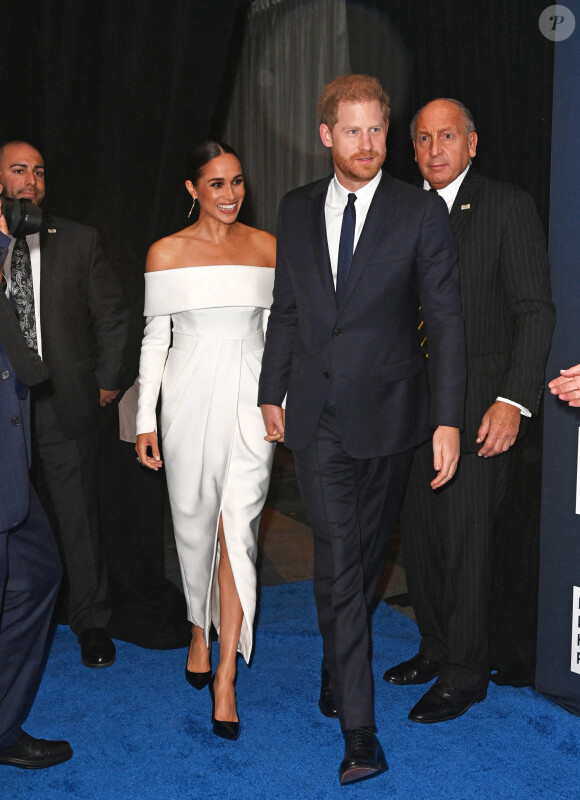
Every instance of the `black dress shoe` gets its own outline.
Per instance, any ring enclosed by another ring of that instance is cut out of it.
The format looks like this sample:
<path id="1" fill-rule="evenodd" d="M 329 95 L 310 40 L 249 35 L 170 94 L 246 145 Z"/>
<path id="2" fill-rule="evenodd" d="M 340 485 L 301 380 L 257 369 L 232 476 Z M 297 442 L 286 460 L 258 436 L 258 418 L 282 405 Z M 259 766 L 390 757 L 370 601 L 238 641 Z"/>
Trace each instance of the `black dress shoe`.
<path id="1" fill-rule="evenodd" d="M 215 672 L 209 682 L 209 687 L 212 703 L 212 728 L 215 735 L 224 739 L 234 741 L 238 739 L 239 735 L 240 724 L 239 721 L 227 721 L 217 720 L 215 717 L 215 697 L 214 692 Z"/>
<path id="2" fill-rule="evenodd" d="M 53 741 L 35 738 L 22 731 L 16 742 L 9 747 L 0 751 L 0 764 L 9 765 L 27 769 L 40 769 L 50 767 L 64 762 L 72 758 L 73 752 L 68 742 L 64 741 Z"/>
<path id="3" fill-rule="evenodd" d="M 325 666 L 323 664 L 321 676 L 321 686 L 319 704 L 320 711 L 327 717 L 332 718 L 338 718 L 338 711 L 335 700 L 329 673 Z"/>
<path id="4" fill-rule="evenodd" d="M 473 705 L 482 701 L 486 698 L 487 690 L 487 685 L 471 690 L 460 690 L 443 681 L 437 681 L 416 704 L 408 715 L 410 720 L 421 723 L 435 723 L 454 719 L 462 715 Z"/>
<path id="5" fill-rule="evenodd" d="M 387 670 L 383 675 L 384 680 L 390 683 L 400 685 L 406 685 L 419 684 L 428 682 L 438 675 L 441 666 L 439 662 L 429 660 L 421 654 L 417 654 L 412 658 L 397 665 Z"/>
<path id="6" fill-rule="evenodd" d="M 188 670 L 186 666 L 185 671 L 185 677 L 187 682 L 195 689 L 200 690 L 204 688 L 208 684 L 212 674 L 211 669 L 206 672 L 196 672 Z"/>
<path id="7" fill-rule="evenodd" d="M 377 738 L 371 728 L 364 727 L 344 731 L 345 745 L 345 755 L 339 767 L 339 780 L 342 785 L 371 777 L 387 770 L 388 768 L 382 748 Z"/>
<path id="8" fill-rule="evenodd" d="M 82 632 L 78 637 L 78 641 L 81 647 L 81 659 L 83 664 L 88 667 L 97 668 L 101 668 L 110 666 L 114 663 L 116 655 L 116 650 L 113 641 L 104 628 L 94 628 Z"/>

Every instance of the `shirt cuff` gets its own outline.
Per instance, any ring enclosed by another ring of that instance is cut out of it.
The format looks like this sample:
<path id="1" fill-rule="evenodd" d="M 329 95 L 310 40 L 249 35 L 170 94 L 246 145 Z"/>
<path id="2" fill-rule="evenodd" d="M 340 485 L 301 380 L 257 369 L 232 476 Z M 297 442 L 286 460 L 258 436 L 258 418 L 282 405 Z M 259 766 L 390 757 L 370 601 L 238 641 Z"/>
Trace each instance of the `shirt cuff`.
<path id="1" fill-rule="evenodd" d="M 532 414 L 527 408 L 521 405 L 514 401 L 501 397 L 496 397 L 496 401 L 501 401 L 516 407 L 520 410 L 522 416 L 529 417 L 531 418 Z"/>

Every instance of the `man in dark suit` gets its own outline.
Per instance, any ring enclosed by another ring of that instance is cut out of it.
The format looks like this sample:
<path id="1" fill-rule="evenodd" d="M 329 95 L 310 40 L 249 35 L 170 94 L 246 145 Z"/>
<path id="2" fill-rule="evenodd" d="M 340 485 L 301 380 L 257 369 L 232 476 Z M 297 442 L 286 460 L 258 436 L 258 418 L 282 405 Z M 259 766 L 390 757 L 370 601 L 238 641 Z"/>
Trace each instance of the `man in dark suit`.
<path id="1" fill-rule="evenodd" d="M 385 549 L 400 506 L 414 447 L 432 437 L 433 486 L 441 486 L 454 475 L 459 452 L 459 429 L 463 423 L 465 365 L 456 253 L 444 204 L 438 198 L 395 180 L 380 170 L 386 154 L 389 102 L 376 78 L 353 75 L 340 77 L 324 88 L 318 106 L 322 143 L 331 150 L 335 175 L 285 195 L 279 209 L 277 269 L 259 390 L 268 441 L 285 441 L 294 453 L 297 476 L 315 541 L 314 588 L 324 653 L 321 712 L 339 718 L 345 739 L 345 755 L 338 772 L 341 784 L 372 776 L 387 768 L 375 733 L 370 648 L 369 618 L 375 591 L 384 565 Z M 415 328 L 420 302 L 434 334 L 428 379 Z M 280 407 L 287 393 L 286 414 Z"/>
<path id="2" fill-rule="evenodd" d="M 18 292 L 26 291 L 26 281 L 20 276 L 27 270 L 31 276 L 33 295 L 19 314 L 29 345 L 41 355 L 50 373 L 50 380 L 33 393 L 33 437 L 37 455 L 36 463 L 46 488 L 57 523 L 56 530 L 70 590 L 68 622 L 79 638 L 82 662 L 89 667 L 107 667 L 115 660 L 115 647 L 106 629 L 111 612 L 99 525 L 98 504 L 98 410 L 115 399 L 121 382 L 122 362 L 128 329 L 128 316 L 119 286 L 103 252 L 97 232 L 92 228 L 64 219 L 45 216 L 40 233 L 13 242 L 11 263 L 6 268 L 10 291 L 16 301 Z M 24 198 L 39 206 L 45 194 L 44 164 L 41 154 L 27 142 L 13 141 L 0 147 L 0 180 L 8 197 Z"/>
<path id="3" fill-rule="evenodd" d="M 430 723 L 456 718 L 485 698 L 489 681 L 488 630 L 494 520 L 505 491 L 511 448 L 524 430 L 527 417 L 538 412 L 554 320 L 549 281 L 549 268 L 543 231 L 532 198 L 520 189 L 479 176 L 469 164 L 476 153 L 477 135 L 471 114 L 460 102 L 439 98 L 417 112 L 411 127 L 416 160 L 425 182 L 423 188 L 436 190 L 448 205 L 454 237 L 458 247 L 468 369 L 464 430 L 461 441 L 461 461 L 453 482 L 433 493 L 425 491 L 423 483 L 430 470 L 429 454 L 424 446 L 416 451 L 401 516 L 406 578 L 421 637 L 418 655 L 386 671 L 385 680 L 398 685 L 418 684 L 439 678 L 408 714 L 412 721 Z M 427 345 L 431 338 L 430 323 L 425 319 Z"/>
<path id="4" fill-rule="evenodd" d="M 29 387 L 45 380 L 47 373 L 42 361 L 26 346 L 15 315 L 5 295 L 6 283 L 3 274 L 3 265 L 10 243 L 5 219 L 0 212 L 0 450 L 4 467 L 0 483 L 0 764 L 32 769 L 52 766 L 67 760 L 73 755 L 68 742 L 37 739 L 24 732 L 21 726 L 28 714 L 38 686 L 48 629 L 62 573 L 59 556 L 50 526 L 29 479 L 30 448 Z"/>

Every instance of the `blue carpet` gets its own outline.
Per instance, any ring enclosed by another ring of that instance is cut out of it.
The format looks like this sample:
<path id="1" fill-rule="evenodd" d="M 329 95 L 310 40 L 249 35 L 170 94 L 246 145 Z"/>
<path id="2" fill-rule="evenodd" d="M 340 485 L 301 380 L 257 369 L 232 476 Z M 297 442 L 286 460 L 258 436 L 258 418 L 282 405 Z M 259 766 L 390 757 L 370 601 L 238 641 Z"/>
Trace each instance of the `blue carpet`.
<path id="1" fill-rule="evenodd" d="M 151 651 L 118 641 L 117 661 L 111 669 L 91 670 L 81 666 L 76 638 L 66 627 L 58 627 L 39 694 L 25 728 L 33 735 L 69 738 L 75 752 L 72 761 L 51 769 L 31 772 L 0 766 L 0 799 L 5 800 L 151 800 L 230 800 L 316 800 L 320 798 L 393 798 L 397 800 L 498 800 L 520 798 L 577 798 L 579 794 L 580 720 L 528 689 L 490 686 L 488 699 L 454 722 L 423 727 L 407 720 L 407 712 L 420 696 L 424 687 L 392 687 L 382 680 L 383 669 L 415 653 L 419 638 L 415 624 L 381 603 L 374 619 L 376 697 L 378 730 L 390 767 L 386 775 L 341 789 L 336 772 L 344 748 L 337 721 L 323 718 L 317 707 L 321 646 L 316 624 L 311 582 L 264 588 L 262 593 L 254 659 L 250 670 L 241 661 L 237 689 L 242 728 L 240 739 L 233 744 L 212 736 L 208 690 L 197 693 L 184 681 L 185 650 Z"/>

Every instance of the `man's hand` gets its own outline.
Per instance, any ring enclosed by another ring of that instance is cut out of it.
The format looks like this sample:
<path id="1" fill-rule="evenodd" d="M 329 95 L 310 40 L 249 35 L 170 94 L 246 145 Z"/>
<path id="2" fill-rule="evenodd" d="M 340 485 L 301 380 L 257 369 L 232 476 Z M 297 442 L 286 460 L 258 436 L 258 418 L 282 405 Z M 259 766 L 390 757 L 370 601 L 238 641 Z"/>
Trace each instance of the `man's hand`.
<path id="1" fill-rule="evenodd" d="M 104 407 L 109 404 L 112 403 L 119 393 L 119 390 L 108 390 L 100 389 L 100 406 Z"/>
<path id="2" fill-rule="evenodd" d="M 561 376 L 549 382 L 548 386 L 552 394 L 556 395 L 562 400 L 568 403 L 572 407 L 580 407 L 580 363 L 570 368 L 561 370 L 560 371 Z"/>
<path id="3" fill-rule="evenodd" d="M 268 404 L 264 404 L 260 406 L 265 426 L 266 432 L 265 440 L 272 443 L 284 441 L 285 417 L 285 410 L 279 406 Z"/>
<path id="4" fill-rule="evenodd" d="M 491 457 L 507 451 L 515 442 L 520 426 L 521 414 L 519 408 L 508 403 L 497 401 L 490 406 L 483 417 L 478 432 L 476 442 L 483 445 L 478 452 L 478 456 Z"/>
<path id="5" fill-rule="evenodd" d="M 137 453 L 139 463 L 147 467 L 156 471 L 163 465 L 160 455 L 158 443 L 158 439 L 156 431 L 149 432 L 137 435 L 135 449 Z M 151 448 L 151 457 L 147 452 L 148 448 Z"/>
<path id="6" fill-rule="evenodd" d="M 433 465 L 437 474 L 430 484 L 432 489 L 439 488 L 449 481 L 455 474 L 460 454 L 460 442 L 459 429 L 455 427 L 445 426 L 438 426 L 433 435 Z"/>

